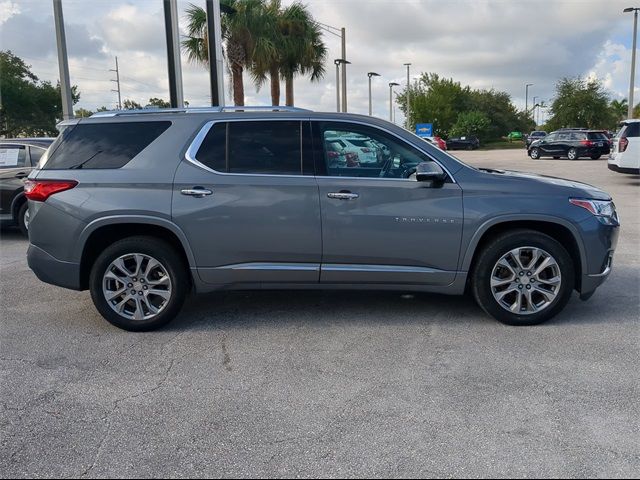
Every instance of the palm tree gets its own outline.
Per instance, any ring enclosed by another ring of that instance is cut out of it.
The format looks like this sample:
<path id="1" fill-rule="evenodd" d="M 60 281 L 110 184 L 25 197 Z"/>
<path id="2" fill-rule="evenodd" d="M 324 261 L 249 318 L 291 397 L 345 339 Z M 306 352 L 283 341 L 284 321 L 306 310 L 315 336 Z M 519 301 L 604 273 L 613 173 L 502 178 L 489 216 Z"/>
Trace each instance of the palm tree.
<path id="1" fill-rule="evenodd" d="M 610 105 L 611 109 L 615 117 L 615 120 L 618 121 L 625 118 L 628 112 L 628 103 L 627 99 L 622 99 L 621 101 L 615 100 L 611 100 Z"/>
<path id="2" fill-rule="evenodd" d="M 246 68 L 250 68 L 257 59 L 273 57 L 275 48 L 271 40 L 272 36 L 268 17 L 265 13 L 265 5 L 264 0 L 223 0 L 224 4 L 234 10 L 234 14 L 223 14 L 222 19 L 222 35 L 226 42 L 225 52 L 232 78 L 234 103 L 238 106 L 244 106 L 244 94 L 243 73 Z M 200 7 L 190 4 L 186 11 L 188 20 L 188 34 L 182 45 L 190 60 L 208 66 L 207 31 L 206 12 Z"/>
<path id="3" fill-rule="evenodd" d="M 293 106 L 294 100 L 293 80 L 296 75 L 309 75 L 312 81 L 319 81 L 325 74 L 324 64 L 327 54 L 327 49 L 322 40 L 322 32 L 311 16 L 307 9 L 303 4 L 296 2 L 281 11 L 280 20 L 278 24 L 282 43 L 279 47 L 281 51 L 279 66 L 280 75 L 285 80 L 286 106 Z"/>

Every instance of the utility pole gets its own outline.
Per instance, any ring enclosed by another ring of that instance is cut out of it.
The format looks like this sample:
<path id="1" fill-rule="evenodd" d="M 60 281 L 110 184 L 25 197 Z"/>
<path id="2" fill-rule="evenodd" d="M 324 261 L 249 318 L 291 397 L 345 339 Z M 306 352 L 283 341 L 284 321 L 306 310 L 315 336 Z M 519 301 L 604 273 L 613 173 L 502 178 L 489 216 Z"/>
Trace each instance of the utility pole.
<path id="1" fill-rule="evenodd" d="M 394 122 L 393 115 L 394 111 L 393 104 L 393 88 L 394 86 L 398 86 L 399 84 L 395 82 L 390 82 L 389 85 L 390 90 L 389 95 L 389 120 L 390 122 Z"/>
<path id="2" fill-rule="evenodd" d="M 64 25 L 63 12 L 61 0 L 53 0 L 55 27 L 59 70 L 60 76 L 60 84 L 62 101 L 63 119 L 66 120 L 73 118 L 72 99 L 68 61 L 66 45 L 66 39 Z"/>
<path id="3" fill-rule="evenodd" d="M 184 108 L 184 102 L 181 64 L 177 4 L 177 0 L 163 0 L 165 23 L 165 29 L 167 45 L 168 72 L 170 96 L 170 103 L 172 108 Z"/>
<path id="4" fill-rule="evenodd" d="M 335 58 L 334 63 L 336 67 L 336 104 L 337 112 L 340 112 L 340 72 L 339 68 L 341 63 L 341 59 L 336 59 Z"/>
<path id="5" fill-rule="evenodd" d="M 632 52 L 631 70 L 630 83 L 629 93 L 628 108 L 628 117 L 629 119 L 633 118 L 634 100 L 634 89 L 635 67 L 636 50 L 637 34 L 638 12 L 640 8 L 625 8 L 622 12 L 627 13 L 633 11 L 634 13 L 634 27 L 633 31 Z"/>
<path id="6" fill-rule="evenodd" d="M 347 112 L 347 85 L 346 66 L 348 62 L 346 60 L 346 30 L 343 26 L 341 29 L 341 45 L 342 55 L 341 57 L 344 62 L 342 64 L 342 112 Z"/>
<path id="7" fill-rule="evenodd" d="M 528 90 L 529 86 L 535 85 L 531 83 L 529 83 L 525 85 L 525 92 L 526 90 L 525 97 L 525 117 L 529 116 L 528 115 Z"/>
<path id="8" fill-rule="evenodd" d="M 112 82 L 116 82 L 117 86 L 117 90 L 112 89 L 111 91 L 113 92 L 117 92 L 118 96 L 118 110 L 122 110 L 121 96 L 121 92 L 119 76 L 119 73 L 118 60 L 116 55 L 115 60 L 115 69 L 111 69 L 108 71 L 115 72 L 116 74 L 116 79 L 111 79 Z"/>
<path id="9" fill-rule="evenodd" d="M 207 24 L 209 65 L 211 96 L 211 106 L 224 106 L 224 88 L 223 84 L 224 78 L 223 76 L 221 26 L 221 8 L 219 0 L 206 0 Z"/>
<path id="10" fill-rule="evenodd" d="M 410 69 L 411 63 L 406 63 L 404 64 L 407 68 L 407 80 L 406 103 L 406 128 L 409 129 L 410 123 Z"/>
<path id="11" fill-rule="evenodd" d="M 368 72 L 367 75 L 368 75 L 369 99 L 369 116 L 372 116 L 372 91 L 371 78 L 375 76 L 379 76 L 381 75 L 375 72 Z"/>

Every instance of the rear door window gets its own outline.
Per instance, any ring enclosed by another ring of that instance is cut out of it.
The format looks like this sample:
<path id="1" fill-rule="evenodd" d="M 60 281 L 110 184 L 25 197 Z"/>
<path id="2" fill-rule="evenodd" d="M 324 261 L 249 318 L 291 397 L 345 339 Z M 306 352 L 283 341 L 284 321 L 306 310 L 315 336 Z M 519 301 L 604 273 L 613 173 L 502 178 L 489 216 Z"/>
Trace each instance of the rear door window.
<path id="1" fill-rule="evenodd" d="M 43 168 L 47 170 L 58 169 L 114 169 L 123 167 L 157 138 L 172 124 L 168 121 L 147 121 L 143 122 L 132 122 L 81 124 L 66 129 L 61 134 L 61 139 L 58 146 L 50 155 Z"/>
<path id="2" fill-rule="evenodd" d="M 224 173 L 253 174 L 288 175 L 301 175 L 303 170 L 302 165 L 302 151 L 303 141 L 300 121 L 245 121 L 239 122 L 215 123 L 207 134 L 196 155 L 196 160 L 214 170 Z"/>
<path id="3" fill-rule="evenodd" d="M 43 154 L 47 151 L 45 150 L 47 149 L 38 147 L 30 146 L 29 148 L 30 154 L 31 166 L 35 167 L 38 163 Z"/>
<path id="4" fill-rule="evenodd" d="M 16 145 L 6 144 L 4 145 L 0 145 L 0 169 L 13 168 L 20 168 L 26 166 L 26 149 L 24 145 Z"/>

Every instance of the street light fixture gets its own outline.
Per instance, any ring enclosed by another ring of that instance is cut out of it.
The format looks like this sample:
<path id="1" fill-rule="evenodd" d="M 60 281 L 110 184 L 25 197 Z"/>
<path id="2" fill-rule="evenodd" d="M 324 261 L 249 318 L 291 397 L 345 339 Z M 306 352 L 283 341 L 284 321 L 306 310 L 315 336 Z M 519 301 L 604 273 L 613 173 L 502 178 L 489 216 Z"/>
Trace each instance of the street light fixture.
<path id="1" fill-rule="evenodd" d="M 406 104 L 406 126 L 407 130 L 409 128 L 410 116 L 410 69 L 411 63 L 402 64 L 407 67 L 407 81 Z"/>
<path id="2" fill-rule="evenodd" d="M 350 62 L 343 59 L 336 59 L 335 58 L 334 63 L 336 66 L 336 92 L 337 108 L 337 112 L 340 112 L 340 65 L 343 64 L 350 64 Z"/>
<path id="3" fill-rule="evenodd" d="M 372 97 L 371 82 L 371 78 L 375 76 L 379 76 L 381 75 L 375 72 L 368 72 L 367 74 L 368 78 L 369 96 L 369 116 L 372 116 Z"/>
<path id="4" fill-rule="evenodd" d="M 525 85 L 525 92 L 526 90 L 525 99 L 525 116 L 529 115 L 528 114 L 528 90 L 529 86 L 533 86 L 535 84 L 529 83 Z"/>
<path id="5" fill-rule="evenodd" d="M 630 120 L 633 116 L 634 100 L 634 88 L 635 66 L 636 43 L 637 37 L 638 10 L 640 12 L 640 7 L 628 7 L 623 10 L 623 14 L 624 13 L 634 12 L 634 27 L 633 31 L 632 54 L 631 69 L 630 84 L 628 106 L 628 117 Z"/>
<path id="6" fill-rule="evenodd" d="M 390 89 L 389 116 L 389 121 L 393 123 L 393 100 L 392 96 L 393 88 L 394 86 L 398 86 L 401 84 L 394 82 L 390 82 L 389 85 Z"/>

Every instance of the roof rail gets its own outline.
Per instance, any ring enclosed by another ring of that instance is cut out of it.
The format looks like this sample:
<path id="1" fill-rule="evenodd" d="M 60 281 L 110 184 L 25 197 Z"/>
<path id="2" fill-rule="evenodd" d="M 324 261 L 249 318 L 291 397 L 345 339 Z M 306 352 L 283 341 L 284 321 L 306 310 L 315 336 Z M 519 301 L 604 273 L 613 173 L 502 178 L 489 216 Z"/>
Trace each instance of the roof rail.
<path id="1" fill-rule="evenodd" d="M 146 114 L 187 113 L 219 113 L 229 111 L 264 111 L 287 112 L 307 112 L 311 110 L 296 107 L 284 106 L 214 106 L 210 107 L 196 107 L 174 108 L 148 108 L 128 110 L 116 110 L 96 112 L 90 117 L 109 117 L 133 115 Z"/>

